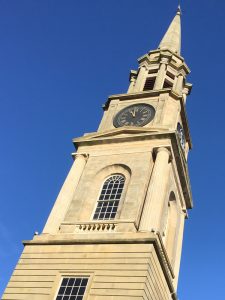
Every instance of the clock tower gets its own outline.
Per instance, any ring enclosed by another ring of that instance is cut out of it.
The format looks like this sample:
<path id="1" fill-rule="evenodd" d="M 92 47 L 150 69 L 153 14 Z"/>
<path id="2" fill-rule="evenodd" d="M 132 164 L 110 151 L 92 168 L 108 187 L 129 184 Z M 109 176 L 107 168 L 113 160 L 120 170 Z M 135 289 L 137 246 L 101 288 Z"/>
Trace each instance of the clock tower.
<path id="1" fill-rule="evenodd" d="M 149 52 L 138 59 L 139 68 L 130 72 L 130 83 L 127 93 L 110 96 L 103 107 L 104 113 L 97 132 L 87 134 L 73 140 L 76 150 L 73 154 L 73 164 L 53 207 L 42 233 L 34 236 L 32 240 L 23 241 L 25 248 L 8 284 L 2 299 L 63 300 L 142 300 L 177 300 L 176 294 L 182 246 L 184 223 L 187 216 L 187 210 L 192 208 L 192 199 L 187 164 L 188 153 L 191 147 L 191 142 L 186 113 L 186 100 L 192 86 L 185 80 L 190 71 L 181 54 L 181 13 L 179 8 L 157 49 Z"/>

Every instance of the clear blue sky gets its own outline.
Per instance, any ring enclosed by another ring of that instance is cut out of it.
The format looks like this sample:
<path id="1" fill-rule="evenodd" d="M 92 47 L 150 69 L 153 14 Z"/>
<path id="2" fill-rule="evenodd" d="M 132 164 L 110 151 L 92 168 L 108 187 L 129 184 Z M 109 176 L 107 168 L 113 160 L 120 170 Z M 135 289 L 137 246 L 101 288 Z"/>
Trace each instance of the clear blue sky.
<path id="1" fill-rule="evenodd" d="M 0 0 L 0 134 L 1 138 L 0 157 L 0 191 L 1 199 L 0 222 L 0 295 L 9 278 L 23 248 L 21 243 L 22 239 L 32 239 L 34 231 L 41 231 L 52 206 L 72 162 L 70 154 L 73 150 L 71 139 L 96 130 L 102 115 L 101 104 L 105 102 L 109 94 L 125 92 L 128 86 L 129 70 L 137 67 L 137 58 L 151 49 L 155 49 L 176 11 L 177 0 L 152 1 L 148 0 L 90 0 L 86 1 L 62 0 Z M 181 300 L 223 299 L 225 292 L 225 216 L 225 98 L 223 94 L 225 65 L 224 53 L 225 43 L 225 2 L 221 0 L 191 0 L 183 2 L 182 31 L 183 29 L 182 54 L 192 71 L 188 81 L 193 82 L 193 91 L 187 102 L 189 120 L 194 147 L 189 157 L 189 166 L 195 207 L 190 213 L 186 224 L 178 295 Z"/>

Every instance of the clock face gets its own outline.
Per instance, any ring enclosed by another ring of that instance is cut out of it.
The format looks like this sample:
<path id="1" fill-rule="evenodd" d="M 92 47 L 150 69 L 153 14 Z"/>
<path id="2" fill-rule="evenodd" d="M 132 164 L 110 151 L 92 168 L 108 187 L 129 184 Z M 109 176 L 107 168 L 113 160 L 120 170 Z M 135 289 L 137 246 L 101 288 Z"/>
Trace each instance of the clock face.
<path id="1" fill-rule="evenodd" d="M 115 127 L 130 126 L 143 126 L 153 120 L 155 114 L 155 110 L 153 106 L 147 104 L 141 103 L 143 104 L 137 104 L 129 106 L 121 110 L 115 117 L 113 123 Z"/>
<path id="2" fill-rule="evenodd" d="M 184 132 L 183 128 L 180 123 L 178 123 L 177 128 L 177 130 L 180 141 L 182 148 L 185 149 L 185 147 L 186 141 Z"/>

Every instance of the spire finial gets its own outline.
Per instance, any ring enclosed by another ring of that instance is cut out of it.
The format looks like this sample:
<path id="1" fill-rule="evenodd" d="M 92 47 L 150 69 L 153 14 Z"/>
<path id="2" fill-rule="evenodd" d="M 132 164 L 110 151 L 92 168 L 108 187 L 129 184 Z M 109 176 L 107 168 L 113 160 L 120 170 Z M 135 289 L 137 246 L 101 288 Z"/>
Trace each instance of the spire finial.
<path id="1" fill-rule="evenodd" d="M 169 27 L 160 44 L 158 48 L 160 49 L 169 50 L 175 53 L 180 54 L 181 46 L 181 8 L 179 3 L 178 7 L 177 12 Z"/>
<path id="2" fill-rule="evenodd" d="M 182 13 L 180 1 L 179 2 L 177 10 L 177 15 L 182 15 Z"/>

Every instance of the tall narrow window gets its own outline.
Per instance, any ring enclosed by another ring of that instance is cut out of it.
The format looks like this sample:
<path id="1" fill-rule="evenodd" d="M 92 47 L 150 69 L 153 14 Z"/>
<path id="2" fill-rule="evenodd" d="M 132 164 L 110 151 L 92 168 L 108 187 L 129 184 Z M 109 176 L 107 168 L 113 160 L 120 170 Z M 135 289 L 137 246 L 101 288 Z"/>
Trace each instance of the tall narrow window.
<path id="1" fill-rule="evenodd" d="M 119 174 L 117 174 L 110 176 L 104 183 L 97 204 L 93 219 L 96 220 L 105 220 L 114 219 L 116 215 L 121 197 L 124 186 L 125 181 L 125 177 L 124 176 Z"/>
<path id="2" fill-rule="evenodd" d="M 88 282 L 88 278 L 84 277 L 66 277 L 62 279 L 62 282 L 57 295 L 56 300 L 82 300 L 85 293 L 86 287 Z"/>

